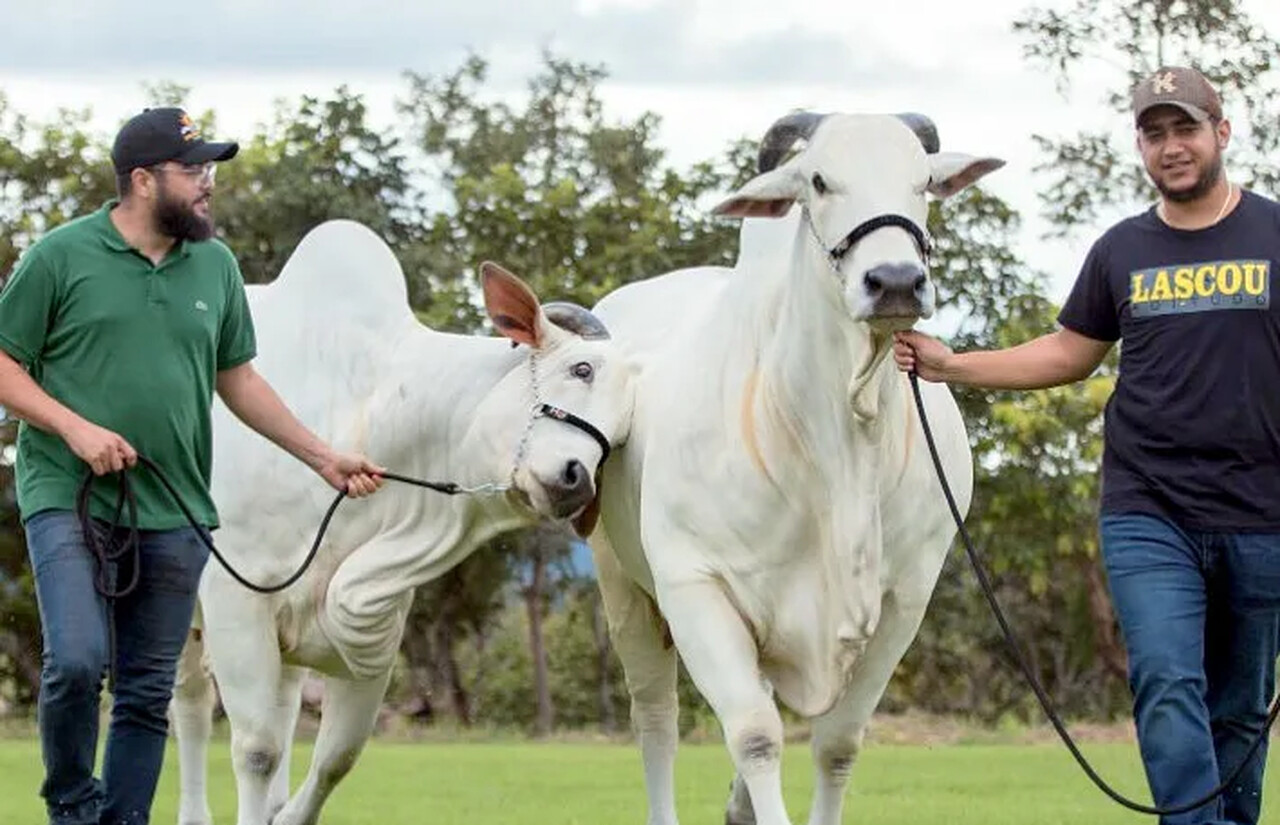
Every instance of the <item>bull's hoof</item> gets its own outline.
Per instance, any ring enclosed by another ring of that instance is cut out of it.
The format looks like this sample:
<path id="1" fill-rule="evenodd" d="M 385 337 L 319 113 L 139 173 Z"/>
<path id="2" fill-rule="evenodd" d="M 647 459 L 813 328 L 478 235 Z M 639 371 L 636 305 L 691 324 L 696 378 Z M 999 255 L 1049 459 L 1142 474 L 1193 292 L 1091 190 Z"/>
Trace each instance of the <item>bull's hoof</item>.
<path id="1" fill-rule="evenodd" d="M 177 821 L 179 825 L 213 825 L 213 821 L 211 813 L 206 811 L 204 814 L 184 814 L 180 813 Z"/>

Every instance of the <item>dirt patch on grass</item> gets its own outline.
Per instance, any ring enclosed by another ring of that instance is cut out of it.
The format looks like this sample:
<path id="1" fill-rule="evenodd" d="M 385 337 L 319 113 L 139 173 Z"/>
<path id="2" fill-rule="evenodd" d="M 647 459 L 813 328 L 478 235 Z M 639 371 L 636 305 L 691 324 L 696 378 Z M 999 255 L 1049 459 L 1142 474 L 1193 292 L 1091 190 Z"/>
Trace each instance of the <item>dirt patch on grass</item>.
<path id="1" fill-rule="evenodd" d="M 903 714 L 879 714 L 873 717 L 867 733 L 867 743 L 934 746 L 969 744 L 1053 744 L 1060 740 L 1049 725 L 1032 726 L 1010 723 L 991 726 L 960 718 L 907 713 Z M 377 740 L 393 742 L 510 742 L 534 741 L 525 730 L 480 725 L 466 730 L 449 724 L 423 725 L 387 712 L 383 715 L 375 735 Z M 1131 743 L 1136 741 L 1131 723 L 1072 722 L 1068 724 L 1069 733 L 1080 743 Z M 628 721 L 622 719 L 623 730 L 611 735 L 591 729 L 557 731 L 545 741 L 584 744 L 632 744 Z M 35 720 L 30 716 L 0 717 L 0 739 L 38 737 Z M 715 743 L 721 741 L 718 724 L 710 716 L 685 730 L 684 744 Z M 319 723 L 315 717 L 304 714 L 298 725 L 297 738 L 303 741 L 313 740 Z M 786 740 L 794 744 L 809 741 L 809 726 L 803 722 L 786 725 Z M 221 740 L 228 736 L 225 718 L 215 722 L 215 737 Z"/>
<path id="2" fill-rule="evenodd" d="M 894 744 L 927 745 L 972 744 L 1038 744 L 1055 743 L 1060 741 L 1056 732 L 1050 725 L 1036 726 L 1008 723 L 991 726 L 958 718 L 909 713 L 892 715 L 882 714 L 874 716 L 868 728 L 867 739 L 871 742 Z M 1131 743 L 1136 741 L 1132 722 L 1101 723 L 1093 722 L 1067 723 L 1067 730 L 1076 741 L 1082 743 Z"/>

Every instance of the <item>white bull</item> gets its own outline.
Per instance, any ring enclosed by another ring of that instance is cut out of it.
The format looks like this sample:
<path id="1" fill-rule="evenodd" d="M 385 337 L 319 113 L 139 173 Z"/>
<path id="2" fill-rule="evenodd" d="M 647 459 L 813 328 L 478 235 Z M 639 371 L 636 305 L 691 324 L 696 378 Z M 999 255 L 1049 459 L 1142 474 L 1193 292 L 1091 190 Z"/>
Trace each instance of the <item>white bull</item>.
<path id="1" fill-rule="evenodd" d="M 715 209 L 720 215 L 776 219 L 745 221 L 736 267 L 688 269 L 620 288 L 595 307 L 618 343 L 642 361 L 629 443 L 604 470 L 599 528 L 591 538 L 611 636 L 624 666 L 648 789 L 650 825 L 676 824 L 672 774 L 677 741 L 676 652 L 720 721 L 736 771 L 725 820 L 732 825 L 788 823 L 780 785 L 781 720 L 773 696 L 812 721 L 812 750 L 818 774 L 811 825 L 839 825 L 845 788 L 869 718 L 918 628 L 955 530 L 928 456 L 906 379 L 888 358 L 893 330 L 907 328 L 934 311 L 935 291 L 927 271 L 926 192 L 945 198 L 1002 165 L 1001 160 L 938 152 L 932 124 L 922 116 L 821 116 L 798 112 L 775 123 L 761 146 L 761 173 Z M 967 510 L 972 488 L 971 458 L 962 419 L 945 385 L 922 386 L 943 459 L 961 507 Z M 780 166 L 777 161 L 801 137 L 809 142 L 804 150 Z"/>
<path id="2" fill-rule="evenodd" d="M 481 267 L 486 310 L 505 338 L 443 334 L 420 325 L 409 308 L 402 271 L 388 246 L 360 224 L 337 220 L 320 226 L 305 237 L 274 284 L 248 288 L 260 351 L 256 366 L 303 421 L 335 447 L 363 452 L 396 474 L 468 486 L 512 482 L 507 494 L 448 496 L 391 481 L 375 496 L 339 507 L 314 563 L 297 583 L 274 596 L 250 592 L 211 559 L 200 584 L 200 631 L 193 632 L 183 656 L 173 707 L 181 770 L 180 824 L 209 823 L 205 781 L 213 686 L 201 661 L 206 652 L 230 722 L 240 825 L 298 825 L 316 822 L 325 799 L 352 766 L 373 728 L 397 652 L 415 587 L 444 573 L 493 536 L 543 519 L 589 518 L 595 493 L 594 476 L 605 450 L 586 430 L 531 411 L 539 401 L 581 417 L 613 444 L 625 437 L 630 415 L 633 370 L 591 314 L 576 306 L 540 303 L 520 280 L 491 263 Z M 218 548 L 244 576 L 263 585 L 281 581 L 302 561 L 334 493 L 304 467 L 217 408 L 212 489 L 223 523 L 216 535 Z M 326 677 L 321 724 L 309 773 L 295 796 L 289 796 L 289 754 L 307 668 Z"/>

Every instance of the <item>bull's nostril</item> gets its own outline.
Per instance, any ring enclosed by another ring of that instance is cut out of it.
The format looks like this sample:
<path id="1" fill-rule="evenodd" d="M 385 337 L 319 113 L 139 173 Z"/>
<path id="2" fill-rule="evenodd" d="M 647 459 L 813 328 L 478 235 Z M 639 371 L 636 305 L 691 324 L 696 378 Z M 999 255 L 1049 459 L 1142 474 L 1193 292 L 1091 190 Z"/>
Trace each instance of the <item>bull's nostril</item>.
<path id="1" fill-rule="evenodd" d="M 928 279 L 923 273 L 915 279 L 914 288 L 914 292 L 917 294 L 921 294 L 927 289 Z"/>
<path id="2" fill-rule="evenodd" d="M 876 295 L 883 291 L 884 285 L 882 279 L 878 276 L 868 272 L 864 277 L 864 283 L 865 287 L 870 294 Z"/>
<path id="3" fill-rule="evenodd" d="M 576 488 L 582 484 L 587 476 L 584 465 L 579 461 L 575 459 L 568 462 L 565 466 L 563 471 L 561 480 L 565 487 L 571 489 Z"/>

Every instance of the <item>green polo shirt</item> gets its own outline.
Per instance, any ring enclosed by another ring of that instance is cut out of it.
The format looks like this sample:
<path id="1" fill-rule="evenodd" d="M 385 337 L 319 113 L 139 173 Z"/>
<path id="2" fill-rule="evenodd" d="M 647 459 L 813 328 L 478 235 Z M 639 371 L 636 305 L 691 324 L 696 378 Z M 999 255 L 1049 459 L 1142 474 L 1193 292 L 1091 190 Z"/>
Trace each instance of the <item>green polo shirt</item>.
<path id="1" fill-rule="evenodd" d="M 221 241 L 181 242 L 157 266 L 125 242 L 109 218 L 114 199 L 97 211 L 56 228 L 27 250 L 0 294 L 0 348 L 28 367 L 33 378 L 48 394 L 88 420 L 116 432 L 160 467 L 199 522 L 210 528 L 217 527 L 217 512 L 209 492 L 211 461 L 211 406 L 217 372 L 249 361 L 255 354 L 255 338 L 241 274 L 233 254 Z M 17 442 L 17 487 L 19 508 L 24 520 L 45 509 L 71 509 L 88 468 L 60 438 L 22 422 Z M 187 525 L 181 510 L 150 472 L 139 465 L 129 476 L 138 499 L 138 526 L 143 529 L 171 529 Z M 101 518 L 114 518 L 117 486 L 113 475 L 96 481 L 91 511 Z"/>

